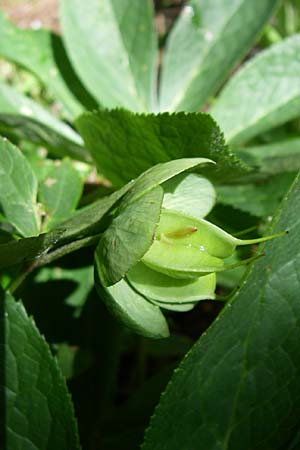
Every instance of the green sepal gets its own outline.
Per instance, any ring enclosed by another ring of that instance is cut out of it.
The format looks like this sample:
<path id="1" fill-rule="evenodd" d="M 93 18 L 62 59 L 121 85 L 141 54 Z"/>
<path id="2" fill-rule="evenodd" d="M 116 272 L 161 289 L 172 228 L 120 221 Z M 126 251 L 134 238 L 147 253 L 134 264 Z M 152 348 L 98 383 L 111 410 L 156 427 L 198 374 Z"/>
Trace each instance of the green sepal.
<path id="1" fill-rule="evenodd" d="M 215 299 L 216 277 L 215 273 L 200 277 L 196 279 L 178 279 L 170 277 L 164 274 L 151 269 L 141 262 L 131 269 L 127 275 L 129 282 L 134 288 L 144 296 L 152 300 L 162 303 L 177 304 L 187 304 L 207 299 Z"/>

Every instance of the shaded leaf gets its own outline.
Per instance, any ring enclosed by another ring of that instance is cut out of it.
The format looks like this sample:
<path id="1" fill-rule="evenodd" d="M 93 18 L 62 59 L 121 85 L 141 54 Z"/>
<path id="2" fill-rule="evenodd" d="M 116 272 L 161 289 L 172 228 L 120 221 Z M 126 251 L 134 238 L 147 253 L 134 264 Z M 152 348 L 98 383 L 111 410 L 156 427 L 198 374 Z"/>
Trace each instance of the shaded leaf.
<path id="1" fill-rule="evenodd" d="M 300 170 L 300 139 L 296 137 L 281 141 L 253 147 L 252 146 L 235 151 L 236 154 L 248 164 L 258 167 L 263 172 L 266 174 L 275 174 L 285 172 L 294 172 Z"/>
<path id="2" fill-rule="evenodd" d="M 42 134 L 43 126 L 52 131 L 52 135 L 54 135 L 54 131 L 61 139 L 63 138 L 77 147 L 82 145 L 81 139 L 75 131 L 67 125 L 50 114 L 45 109 L 29 98 L 19 93 L 11 87 L 0 81 L 0 114 L 4 116 L 3 119 L 5 126 L 9 126 L 9 121 L 6 119 L 7 115 L 21 115 L 23 118 L 23 122 L 19 121 L 19 134 L 21 130 L 25 134 L 31 132 L 25 130 L 24 122 L 27 118 L 34 131 L 34 125 L 36 121 L 40 125 L 37 131 L 33 132 L 34 136 L 36 134 L 41 138 L 48 140 Z"/>
<path id="3" fill-rule="evenodd" d="M 67 156 L 73 159 L 83 161 L 90 161 L 90 155 L 82 146 L 80 141 L 76 142 L 59 134 L 56 130 L 51 129 L 49 126 L 39 122 L 35 119 L 28 118 L 22 115 L 10 114 L 0 114 L 0 133 L 8 137 L 11 137 L 41 145 L 49 149 L 51 153 L 59 157 L 65 157 Z"/>
<path id="4" fill-rule="evenodd" d="M 74 217 L 71 218 L 59 226 L 58 229 L 49 234 L 56 234 L 58 230 L 62 236 L 60 240 L 67 241 L 77 239 L 90 235 L 97 234 L 104 229 L 101 221 L 103 218 L 111 209 L 117 205 L 119 201 L 131 187 L 134 183 L 128 183 L 119 190 L 110 195 L 95 201 L 91 204 L 77 211 Z"/>
<path id="5" fill-rule="evenodd" d="M 61 267 L 45 267 L 40 270 L 37 274 L 35 278 L 35 282 L 40 283 L 46 282 L 54 280 L 68 280 L 73 282 L 76 284 L 76 288 L 64 299 L 64 303 L 75 308 L 76 308 L 75 315 L 76 317 L 80 315 L 81 310 L 84 305 L 88 295 L 94 285 L 93 266 L 88 266 L 84 267 L 68 269 Z"/>
<path id="6" fill-rule="evenodd" d="M 0 206 L 6 218 L 17 230 L 22 236 L 29 237 L 39 234 L 40 226 L 40 220 L 37 202 L 37 180 L 27 160 L 20 150 L 5 139 L 0 137 Z"/>
<path id="7" fill-rule="evenodd" d="M 80 0 L 75 0 L 71 3 L 67 0 L 62 0 L 61 5 L 61 21 L 65 43 L 74 67 L 88 89 L 101 104 L 107 107 L 123 106 L 129 109 L 137 111 L 147 111 L 153 107 L 155 97 L 156 77 L 157 40 L 154 30 L 152 4 L 146 0 L 131 0 L 129 5 L 128 0 L 104 0 L 100 3 L 96 0 L 90 0 L 88 6 Z"/>
<path id="8" fill-rule="evenodd" d="M 300 115 L 300 81 L 299 77 L 300 67 L 300 35 L 294 35 L 260 53 L 244 66 L 234 75 L 221 93 L 215 104 L 210 111 L 221 127 L 228 141 L 235 144 L 246 141 L 258 134 L 282 124 Z"/>
<path id="9" fill-rule="evenodd" d="M 13 265 L 21 263 L 32 260 L 41 256 L 49 251 L 53 246 L 57 244 L 62 234 L 61 230 L 55 231 L 51 233 L 41 235 L 37 237 L 33 237 L 16 240 L 5 243 L 0 245 L 0 268 L 13 266 Z"/>
<path id="10" fill-rule="evenodd" d="M 183 9 L 169 36 L 162 67 L 160 98 L 160 110 L 174 110 L 197 111 L 200 107 L 216 89 L 224 79 L 230 69 L 251 47 L 259 32 L 270 17 L 278 1 L 274 0 L 216 0 L 212 2 L 204 0 L 191 0 Z"/>
<path id="11" fill-rule="evenodd" d="M 36 327 L 32 319 L 28 317 L 22 304 L 14 301 L 10 294 L 6 294 L 5 298 L 1 301 L 2 309 L 1 319 L 4 330 L 4 341 L 1 346 L 2 359 L 5 363 L 4 368 L 3 386 L 6 406 L 6 448 L 13 450 L 33 449 L 46 450 L 53 447 L 59 450 L 80 449 L 73 408 L 64 379 L 58 368 L 56 361 L 52 356 L 48 346 Z"/>
<path id="12" fill-rule="evenodd" d="M 243 184 L 236 186 L 217 186 L 217 193 L 218 201 L 226 205 L 229 205 L 258 217 L 266 218 L 273 215 L 280 203 L 286 191 L 289 187 L 295 175 L 291 173 L 277 175 L 258 184 Z"/>

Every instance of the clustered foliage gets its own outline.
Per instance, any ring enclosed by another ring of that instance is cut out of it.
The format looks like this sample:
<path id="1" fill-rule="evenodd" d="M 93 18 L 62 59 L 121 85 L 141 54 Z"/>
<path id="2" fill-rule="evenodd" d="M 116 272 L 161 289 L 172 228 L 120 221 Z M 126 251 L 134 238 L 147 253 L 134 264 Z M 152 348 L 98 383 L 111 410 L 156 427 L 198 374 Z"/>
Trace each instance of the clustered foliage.
<path id="1" fill-rule="evenodd" d="M 296 1 L 284 0 L 280 8 L 278 0 L 192 0 L 183 6 L 169 29 L 158 35 L 154 21 L 167 20 L 174 5 L 170 1 L 153 3 L 147 0 L 60 0 L 61 36 L 45 30 L 20 29 L 8 20 L 0 10 L 0 57 L 11 64 L 11 70 L 34 84 L 33 96 L 24 95 L 17 77 L 0 81 L 0 244 L 1 356 L 4 369 L 0 374 L 5 414 L 3 441 L 7 449 L 66 449 L 144 450 L 297 449 L 299 445 L 298 421 L 300 390 L 299 326 L 300 210 L 299 170 L 300 166 L 300 34 L 300 17 Z M 225 299 L 226 304 L 221 314 L 190 350 L 191 345 L 210 324 Z M 255 245 L 270 239 L 263 249 Z"/>

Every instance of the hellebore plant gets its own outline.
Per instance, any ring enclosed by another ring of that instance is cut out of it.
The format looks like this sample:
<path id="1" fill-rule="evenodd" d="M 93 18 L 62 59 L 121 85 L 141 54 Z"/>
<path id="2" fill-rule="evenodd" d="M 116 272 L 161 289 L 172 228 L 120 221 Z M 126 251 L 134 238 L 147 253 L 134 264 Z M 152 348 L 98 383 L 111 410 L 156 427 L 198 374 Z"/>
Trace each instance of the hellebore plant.
<path id="1" fill-rule="evenodd" d="M 216 280 L 216 273 L 230 269 L 257 259 L 257 255 L 234 264 L 228 263 L 226 259 L 232 256 L 237 246 L 256 244 L 282 235 L 282 233 L 255 239 L 243 240 L 235 237 L 203 218 L 209 213 L 214 206 L 216 195 L 213 185 L 207 178 L 194 173 L 186 174 L 178 175 L 162 184 L 163 196 L 157 223 L 147 249 L 128 266 L 120 281 L 113 283 L 105 274 L 109 273 L 109 262 L 106 257 L 105 245 L 100 242 L 96 252 L 96 278 L 96 284 L 101 297 L 105 299 L 108 307 L 118 319 L 137 332 L 146 336 L 161 338 L 168 335 L 168 327 L 158 308 L 175 311 L 189 311 L 201 300 L 215 300 Z M 118 253 L 118 240 L 115 235 L 112 239 L 115 252 Z M 136 216 L 134 220 L 138 222 L 140 217 Z M 213 163 L 207 159 L 204 163 Z M 124 296 L 128 299 L 124 303 Z M 151 209 L 147 212 L 151 215 Z"/>

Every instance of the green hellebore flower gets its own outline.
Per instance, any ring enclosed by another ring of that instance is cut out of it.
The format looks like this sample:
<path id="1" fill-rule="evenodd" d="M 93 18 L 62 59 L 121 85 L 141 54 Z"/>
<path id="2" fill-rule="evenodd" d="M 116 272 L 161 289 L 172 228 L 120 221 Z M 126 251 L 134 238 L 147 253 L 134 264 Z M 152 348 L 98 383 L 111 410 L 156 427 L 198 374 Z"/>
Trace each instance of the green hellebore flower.
<path id="1" fill-rule="evenodd" d="M 250 240 L 237 239 L 211 223 L 203 219 L 197 219 L 172 210 L 162 209 L 160 221 L 155 234 L 154 241 L 150 248 L 139 263 L 127 273 L 127 279 L 134 289 L 154 303 L 166 309 L 178 310 L 178 306 L 181 305 L 182 310 L 192 309 L 196 302 L 205 299 L 215 299 L 216 273 L 232 267 L 225 263 L 225 259 L 232 255 L 237 245 L 248 245 L 276 237 L 272 236 Z"/>
<path id="2" fill-rule="evenodd" d="M 165 274 L 171 277 L 182 279 L 192 279 L 204 276 L 207 274 L 226 270 L 232 266 L 226 265 L 224 260 L 232 255 L 237 246 L 252 244 L 265 241 L 281 235 L 282 233 L 262 238 L 247 240 L 237 239 L 215 225 L 203 219 L 198 219 L 190 217 L 175 211 L 167 210 L 162 210 L 161 217 L 155 236 L 154 242 L 142 259 L 143 263 L 152 269 Z"/>
<path id="3" fill-rule="evenodd" d="M 166 320 L 161 310 L 186 311 L 192 309 L 198 301 L 206 299 L 215 299 L 216 273 L 234 267 L 226 261 L 234 252 L 237 246 L 262 242 L 278 235 L 251 240 L 238 239 L 204 219 L 215 204 L 215 190 L 210 181 L 196 174 L 178 172 L 192 167 L 193 160 L 179 160 L 165 163 L 154 167 L 140 176 L 117 210 L 111 224 L 102 236 L 95 254 L 95 282 L 99 294 L 115 317 L 134 331 L 147 337 L 156 338 L 167 337 L 169 333 Z M 165 182 L 157 186 L 158 175 Z M 196 163 L 202 165 L 207 164 L 207 160 L 200 160 Z"/>

